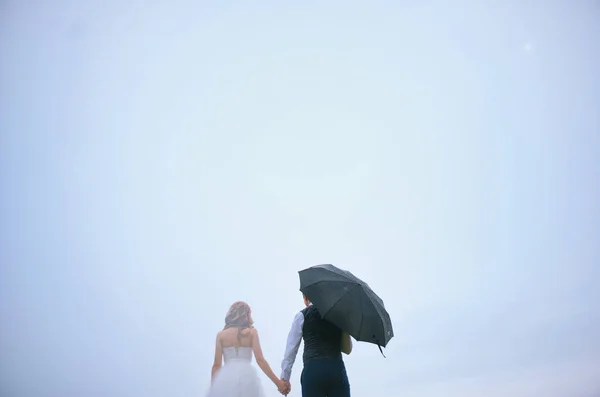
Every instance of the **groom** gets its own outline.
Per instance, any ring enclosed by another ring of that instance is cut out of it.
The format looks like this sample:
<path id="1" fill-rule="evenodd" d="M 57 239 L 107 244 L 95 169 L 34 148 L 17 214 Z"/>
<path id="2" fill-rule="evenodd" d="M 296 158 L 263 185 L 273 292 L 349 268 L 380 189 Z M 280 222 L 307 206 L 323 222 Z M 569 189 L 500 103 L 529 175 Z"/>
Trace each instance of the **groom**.
<path id="1" fill-rule="evenodd" d="M 280 391 L 285 395 L 289 394 L 291 387 L 289 382 L 292 370 L 301 341 L 304 340 L 303 362 L 304 366 L 301 376 L 302 397 L 350 397 L 350 387 L 341 353 L 350 354 L 352 350 L 352 344 L 350 336 L 328 321 L 323 319 L 317 310 L 305 295 L 303 297 L 306 308 L 299 312 L 295 316 L 288 336 L 285 354 L 282 363 L 281 379 L 287 382 L 287 388 Z"/>

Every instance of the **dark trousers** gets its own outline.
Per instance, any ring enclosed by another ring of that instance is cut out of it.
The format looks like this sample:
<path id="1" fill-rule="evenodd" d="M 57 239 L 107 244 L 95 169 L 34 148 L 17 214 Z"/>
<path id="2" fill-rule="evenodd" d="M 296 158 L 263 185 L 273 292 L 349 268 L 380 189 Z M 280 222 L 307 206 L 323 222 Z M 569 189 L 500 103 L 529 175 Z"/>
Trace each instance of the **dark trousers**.
<path id="1" fill-rule="evenodd" d="M 301 376 L 302 397 L 350 397 L 350 388 L 345 366 L 343 360 L 327 360 L 312 360 L 304 364 Z"/>

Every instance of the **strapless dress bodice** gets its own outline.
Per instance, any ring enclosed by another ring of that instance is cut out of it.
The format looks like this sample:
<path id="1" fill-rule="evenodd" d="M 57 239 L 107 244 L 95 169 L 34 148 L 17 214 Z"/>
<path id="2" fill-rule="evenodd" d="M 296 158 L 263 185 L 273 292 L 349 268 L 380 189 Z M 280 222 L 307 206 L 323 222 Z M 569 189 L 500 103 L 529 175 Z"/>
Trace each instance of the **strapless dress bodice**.
<path id="1" fill-rule="evenodd" d="M 253 355 L 253 351 L 251 347 L 235 347 L 231 346 L 223 348 L 223 354 L 225 363 L 239 361 L 251 362 Z"/>

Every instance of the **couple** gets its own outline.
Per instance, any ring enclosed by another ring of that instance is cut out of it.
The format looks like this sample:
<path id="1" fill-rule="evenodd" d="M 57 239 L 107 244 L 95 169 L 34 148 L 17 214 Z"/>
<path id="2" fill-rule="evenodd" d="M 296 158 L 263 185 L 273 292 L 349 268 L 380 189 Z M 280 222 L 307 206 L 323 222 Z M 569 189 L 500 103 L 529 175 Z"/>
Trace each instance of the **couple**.
<path id="1" fill-rule="evenodd" d="M 287 396 L 291 389 L 290 381 L 291 373 L 301 341 L 304 340 L 303 367 L 301 377 L 302 397 L 350 397 L 350 389 L 345 367 L 341 353 L 350 354 L 352 349 L 352 342 L 350 336 L 331 323 L 323 319 L 307 297 L 303 296 L 306 308 L 295 315 L 288 337 L 286 349 L 282 364 L 282 371 L 280 379 L 275 375 L 262 353 L 258 331 L 254 328 L 249 305 L 244 302 L 236 302 L 230 308 L 226 316 L 224 329 L 217 334 L 211 386 L 207 397 L 264 397 L 259 377 L 251 363 L 253 354 L 259 367 L 277 387 L 280 393 Z"/>

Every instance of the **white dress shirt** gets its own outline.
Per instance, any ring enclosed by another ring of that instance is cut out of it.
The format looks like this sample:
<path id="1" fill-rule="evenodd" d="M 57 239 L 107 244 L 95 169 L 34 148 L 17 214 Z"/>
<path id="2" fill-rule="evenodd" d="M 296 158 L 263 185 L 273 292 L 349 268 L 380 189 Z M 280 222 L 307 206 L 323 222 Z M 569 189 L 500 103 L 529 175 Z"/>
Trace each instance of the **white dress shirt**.
<path id="1" fill-rule="evenodd" d="M 299 348 L 303 335 L 304 316 L 302 312 L 298 312 L 294 318 L 288 335 L 284 357 L 281 366 L 282 371 L 280 378 L 284 380 L 290 380 L 292 370 Z"/>

